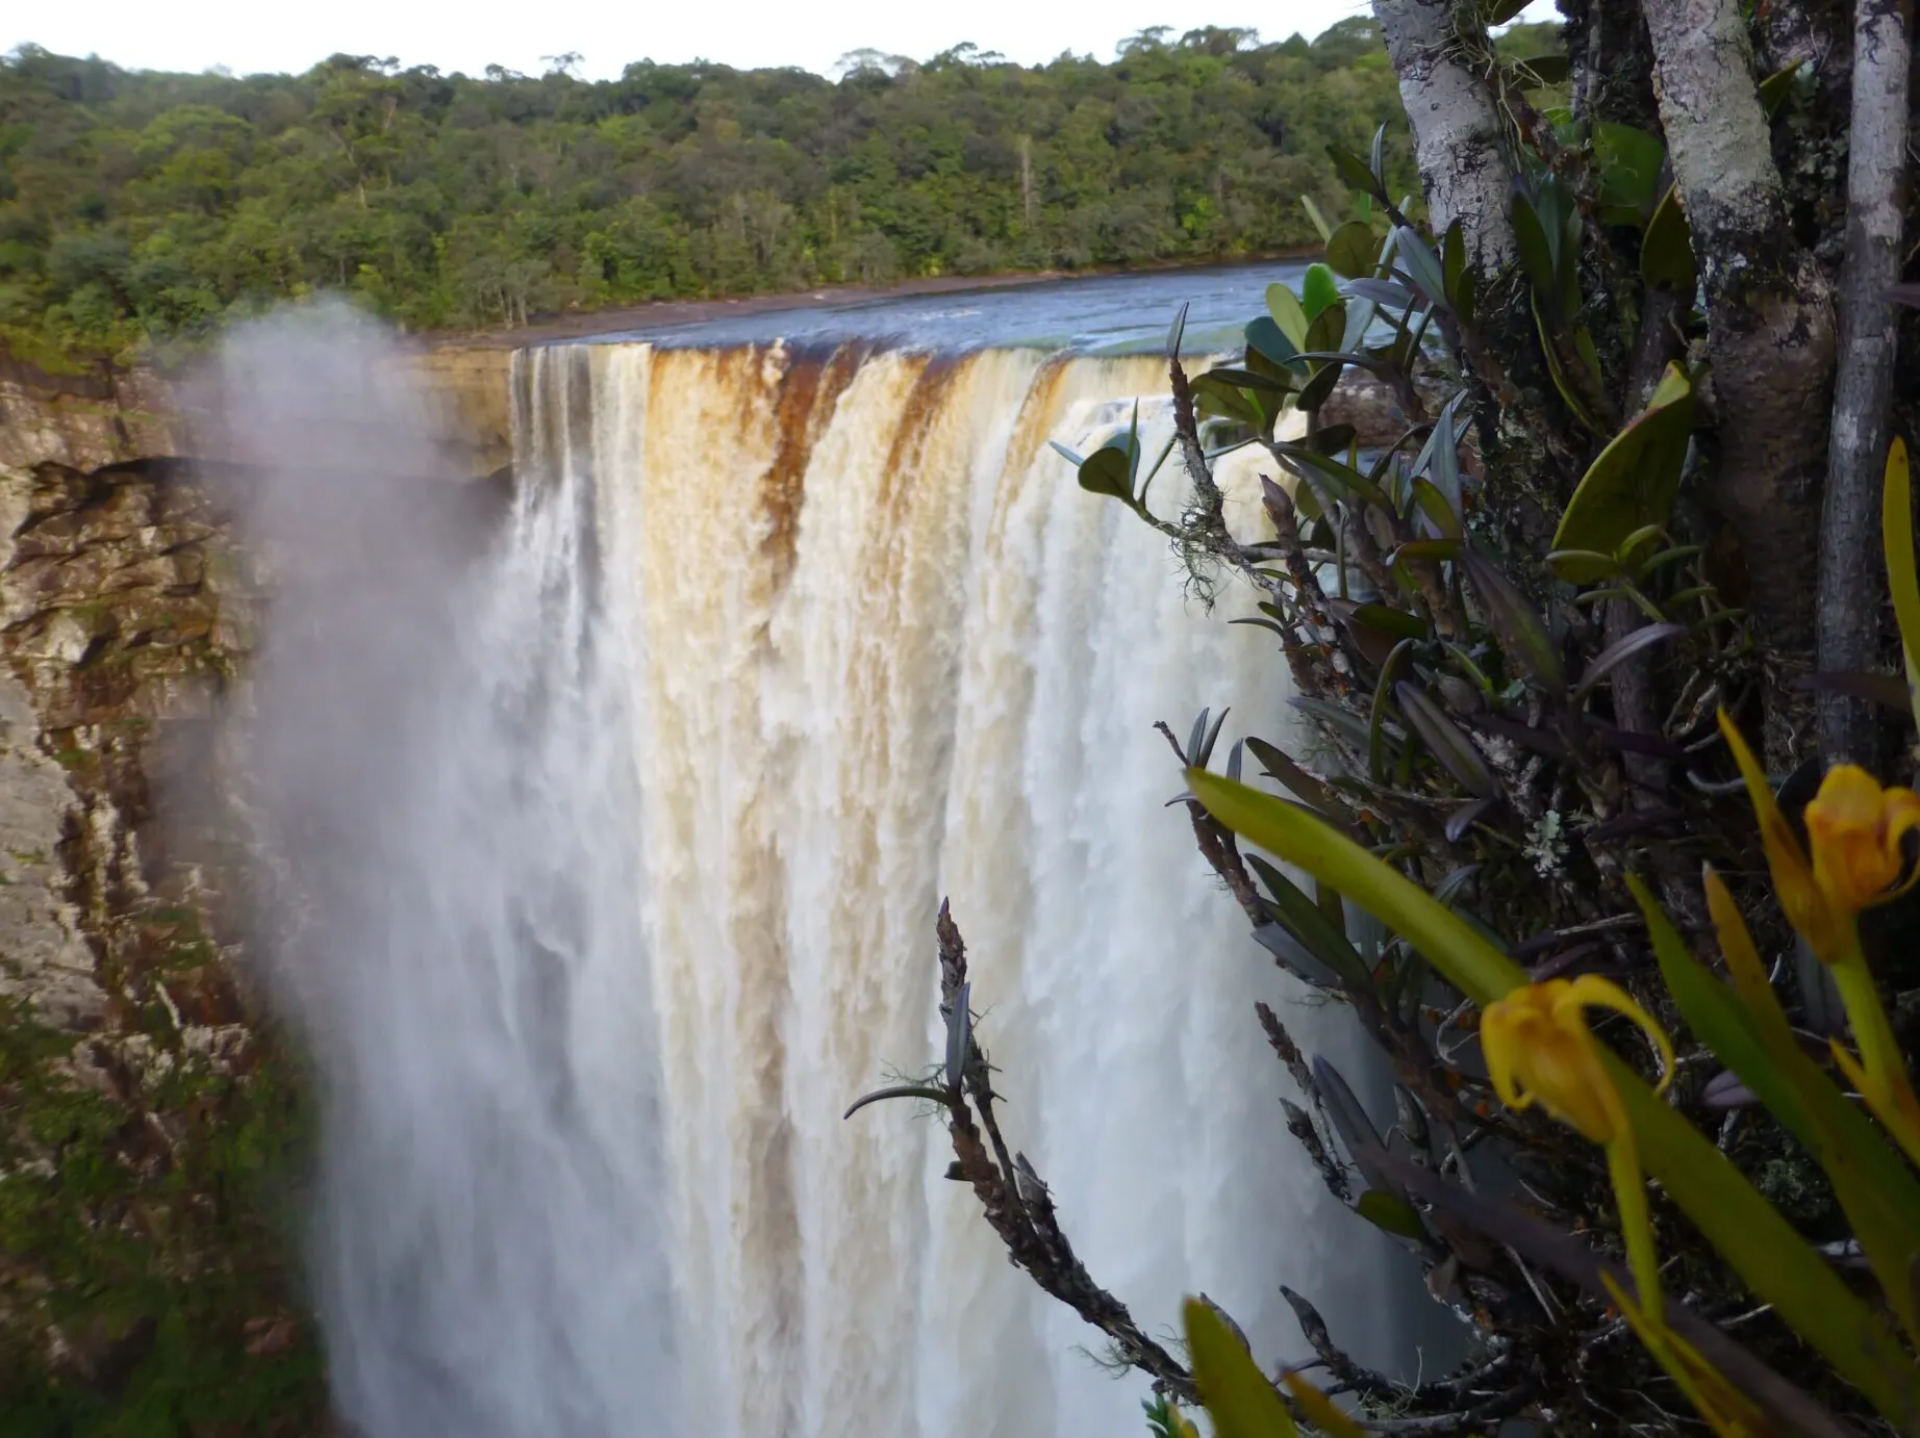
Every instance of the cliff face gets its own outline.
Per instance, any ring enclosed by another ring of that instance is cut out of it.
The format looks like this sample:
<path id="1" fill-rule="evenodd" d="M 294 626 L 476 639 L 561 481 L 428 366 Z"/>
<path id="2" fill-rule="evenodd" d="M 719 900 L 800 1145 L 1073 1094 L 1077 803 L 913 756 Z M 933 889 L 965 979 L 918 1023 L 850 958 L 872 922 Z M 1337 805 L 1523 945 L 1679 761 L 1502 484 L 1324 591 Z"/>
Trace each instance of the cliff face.
<path id="1" fill-rule="evenodd" d="M 294 1054 L 264 1019 L 237 941 L 243 824 L 217 710 L 243 678 L 260 604 L 258 578 L 180 450 L 194 424 L 157 379 L 56 379 L 0 369 L 0 1416 L 0 1433 L 90 1433 L 107 1414 L 139 1413 L 143 1432 L 214 1438 L 305 1438 L 324 1429 L 324 1385 L 316 1340 L 298 1301 L 294 1212 L 309 1105 Z M 431 399 L 458 440 L 449 461 L 471 475 L 497 474 L 509 461 L 507 351 L 478 349 L 421 356 Z"/>

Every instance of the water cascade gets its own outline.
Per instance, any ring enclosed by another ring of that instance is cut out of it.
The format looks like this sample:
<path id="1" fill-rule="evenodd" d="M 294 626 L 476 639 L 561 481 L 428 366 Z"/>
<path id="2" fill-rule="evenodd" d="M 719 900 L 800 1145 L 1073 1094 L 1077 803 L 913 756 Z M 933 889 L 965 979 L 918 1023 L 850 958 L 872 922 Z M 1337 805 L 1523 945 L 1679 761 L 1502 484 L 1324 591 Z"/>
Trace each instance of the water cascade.
<path id="1" fill-rule="evenodd" d="M 1171 755 L 1151 725 L 1232 704 L 1226 736 L 1286 731 L 1282 668 L 1264 631 L 1226 624 L 1250 599 L 1228 586 L 1210 615 L 1158 535 L 1082 490 L 1049 439 L 1087 450 L 1140 415 L 1150 458 L 1167 434 L 1163 363 L 990 349 L 948 358 L 873 347 L 673 349 L 628 342 L 531 349 L 514 359 L 517 492 L 504 534 L 437 623 L 450 657 L 414 680 L 435 745 L 353 798 L 377 811 L 378 851 L 346 860 L 359 961 L 329 983 L 337 1018 L 368 1025 L 321 1055 L 332 1093 L 319 1264 L 343 1407 L 374 1438 L 606 1438 L 687 1430 L 741 1437 L 1110 1438 L 1140 1430 L 1141 1381 L 1114 1382 L 1094 1363 L 1099 1337 L 1008 1266 L 967 1188 L 945 1181 L 945 1131 L 905 1103 L 839 1117 L 850 1099 L 939 1053 L 932 919 L 944 894 L 970 945 L 981 1031 L 1001 1072 L 1010 1135 L 1046 1177 L 1082 1258 L 1152 1332 L 1175 1325 L 1179 1295 L 1201 1288 L 1239 1317 L 1263 1355 L 1303 1352 L 1278 1285 L 1309 1291 L 1362 1355 L 1383 1341 L 1378 1245 L 1330 1203 L 1282 1128 L 1284 1084 L 1250 1008 L 1293 998 L 1195 852 Z M 1294 1030 L 1339 1058 L 1337 1024 L 1295 1006 Z M 1245 465 L 1233 470 L 1231 522 L 1257 526 Z M 1182 499 L 1172 462 L 1154 487 L 1162 513 Z"/>

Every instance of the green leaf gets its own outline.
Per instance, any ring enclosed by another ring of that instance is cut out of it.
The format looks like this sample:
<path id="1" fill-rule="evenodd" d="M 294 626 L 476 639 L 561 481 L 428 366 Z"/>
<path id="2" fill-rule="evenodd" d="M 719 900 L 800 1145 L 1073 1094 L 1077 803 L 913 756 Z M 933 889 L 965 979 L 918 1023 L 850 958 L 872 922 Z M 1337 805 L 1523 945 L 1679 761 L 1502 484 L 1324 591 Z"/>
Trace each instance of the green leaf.
<path id="1" fill-rule="evenodd" d="M 1601 1055 L 1626 1110 L 1645 1169 L 1713 1243 L 1760 1301 L 1771 1304 L 1788 1324 L 1904 1432 L 1920 1417 L 1920 1376 L 1891 1331 L 1868 1311 L 1828 1262 L 1812 1251 L 1776 1209 L 1750 1185 L 1728 1158 L 1609 1050 Z"/>
<path id="2" fill-rule="evenodd" d="M 1208 1304 L 1189 1298 L 1182 1309 L 1195 1386 L 1212 1420 L 1215 1438 L 1297 1438 L 1298 1430 L 1281 1398 L 1254 1362 L 1243 1343 Z"/>
<path id="3" fill-rule="evenodd" d="M 1543 308 L 1540 291 L 1530 288 L 1529 299 L 1550 376 L 1565 403 L 1582 425 L 1597 436 L 1605 439 L 1607 432 L 1593 412 L 1584 389 L 1569 376 L 1560 346 L 1561 335 L 1549 322 L 1547 311 Z"/>
<path id="4" fill-rule="evenodd" d="M 1503 25 L 1516 18 L 1526 7 L 1530 0 L 1481 0 L 1480 6 L 1483 23 L 1490 28 Z"/>
<path id="5" fill-rule="evenodd" d="M 1276 364 L 1287 365 L 1297 357 L 1299 350 L 1274 320 L 1266 316 L 1260 316 L 1248 323 L 1244 330 L 1245 341 L 1249 349 L 1257 352 Z"/>
<path id="6" fill-rule="evenodd" d="M 1418 1213 L 1411 1204 L 1391 1193 L 1377 1188 L 1367 1190 L 1360 1195 L 1355 1210 L 1361 1217 L 1389 1234 L 1423 1242 L 1429 1237 Z"/>
<path id="7" fill-rule="evenodd" d="M 1329 145 L 1326 150 L 1341 180 L 1351 188 L 1384 203 L 1388 198 L 1384 189 L 1376 179 L 1366 162 L 1357 155 L 1341 146 Z"/>
<path id="8" fill-rule="evenodd" d="M 1920 578 L 1916 574 L 1909 459 L 1905 442 L 1897 436 L 1892 442 L 1886 464 L 1882 508 L 1883 551 L 1915 714 L 1920 714 Z"/>
<path id="9" fill-rule="evenodd" d="M 1421 953 L 1433 967 L 1476 1003 L 1486 1004 L 1527 981 L 1524 972 L 1463 920 L 1407 878 L 1315 816 L 1270 795 L 1201 770 L 1189 770 L 1186 777 L 1192 793 L 1215 819 L 1243 838 L 1339 890 L 1348 899 L 1369 911 Z"/>
<path id="10" fill-rule="evenodd" d="M 1274 282 L 1266 288 L 1266 303 L 1270 317 L 1296 351 L 1307 347 L 1306 338 L 1309 320 L 1298 299 L 1285 284 Z"/>
<path id="11" fill-rule="evenodd" d="M 1255 428 L 1265 430 L 1266 414 L 1252 397 L 1228 381 L 1219 378 L 1210 372 L 1195 378 L 1192 387 L 1203 411 L 1245 423 Z"/>
<path id="12" fill-rule="evenodd" d="M 1415 615 L 1379 603 L 1361 604 L 1352 614 L 1354 620 L 1396 638 L 1427 639 L 1429 631 L 1427 625 Z"/>
<path id="13" fill-rule="evenodd" d="M 1740 988 L 1729 989 L 1699 965 L 1657 901 L 1639 880 L 1630 874 L 1626 880 L 1645 918 L 1665 983 L 1688 1026 L 1823 1166 L 1892 1307 L 1911 1333 L 1916 1327 L 1915 1298 L 1910 1276 L 1920 1255 L 1920 1184 L 1880 1133 L 1818 1069 L 1799 1046 L 1753 952 L 1726 958 Z M 1715 897 L 1731 906 L 1722 886 Z"/>
<path id="14" fill-rule="evenodd" d="M 1767 119 L 1771 121 L 1791 93 L 1792 83 L 1805 61 L 1797 60 L 1791 64 L 1769 76 L 1758 85 L 1758 96 Z"/>
<path id="15" fill-rule="evenodd" d="M 1335 273 L 1348 279 L 1358 279 L 1373 276 L 1377 262 L 1380 245 L 1370 226 L 1358 221 L 1349 221 L 1341 226 L 1326 243 L 1326 262 Z"/>
<path id="16" fill-rule="evenodd" d="M 1653 211 L 1642 240 L 1640 270 L 1643 280 L 1654 287 L 1675 292 L 1690 300 L 1696 290 L 1697 276 L 1690 226 L 1675 189 L 1670 186 Z"/>
<path id="17" fill-rule="evenodd" d="M 1594 149 L 1600 172 L 1600 197 L 1602 205 L 1625 211 L 1630 223 L 1642 223 L 1650 216 L 1660 197 L 1659 183 L 1666 150 L 1660 137 L 1634 126 L 1601 121 L 1594 126 Z"/>
<path id="18" fill-rule="evenodd" d="M 1526 195 L 1516 191 L 1512 198 L 1510 211 L 1522 269 L 1536 294 L 1548 296 L 1549 304 L 1557 306 L 1558 289 L 1554 254 L 1540 215 Z"/>
<path id="19" fill-rule="evenodd" d="M 1088 492 L 1110 496 L 1132 505 L 1132 483 L 1136 458 L 1135 451 L 1124 443 L 1105 445 L 1093 453 L 1079 468 L 1077 477 L 1080 487 Z"/>
<path id="20" fill-rule="evenodd" d="M 1302 302 L 1304 311 L 1310 322 L 1324 311 L 1340 302 L 1341 298 L 1337 279 L 1332 269 L 1324 264 L 1316 263 L 1309 266 L 1303 279 Z"/>
<path id="21" fill-rule="evenodd" d="M 1695 400 L 1692 381 L 1677 364 L 1670 364 L 1644 410 L 1596 457 L 1565 509 L 1551 545 L 1554 551 L 1591 551 L 1612 555 L 1643 526 L 1665 526 L 1678 491 L 1694 418 Z M 1554 565 L 1555 575 L 1573 584 L 1595 583 L 1609 576 L 1607 569 L 1591 561 L 1564 555 Z"/>
<path id="22" fill-rule="evenodd" d="M 1456 218 L 1448 228 L 1441 241 L 1441 264 L 1446 302 L 1452 309 L 1466 317 L 1462 304 L 1463 282 L 1466 261 L 1462 220 Z"/>
<path id="23" fill-rule="evenodd" d="M 1722 1153 L 1615 1056 L 1604 1049 L 1601 1055 L 1629 1116 L 1644 1165 L 1695 1223 L 1710 1228 L 1717 1247 L 1753 1291 L 1778 1312 L 1885 1415 L 1904 1428 L 1920 1415 L 1920 1378 L 1890 1331 L 1870 1314 L 1829 1265 L 1811 1250 Z M 1332 885 L 1403 937 L 1464 994 L 1482 1007 L 1528 981 L 1524 973 L 1465 922 L 1412 882 L 1316 818 L 1271 796 L 1197 769 L 1186 774 L 1191 791 L 1213 817 L 1241 836 Z"/>

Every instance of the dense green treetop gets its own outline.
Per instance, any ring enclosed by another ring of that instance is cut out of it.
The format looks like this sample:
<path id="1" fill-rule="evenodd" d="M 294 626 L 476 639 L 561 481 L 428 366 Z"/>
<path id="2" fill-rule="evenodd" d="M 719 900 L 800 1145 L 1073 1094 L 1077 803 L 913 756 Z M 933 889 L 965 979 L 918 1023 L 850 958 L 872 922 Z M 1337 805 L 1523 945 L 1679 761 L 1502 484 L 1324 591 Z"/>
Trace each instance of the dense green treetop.
<path id="1" fill-rule="evenodd" d="M 586 83 L 559 67 L 536 79 L 491 67 L 481 79 L 342 54 L 297 77 L 156 74 L 24 48 L 0 59 L 0 341 L 41 363 L 133 354 L 205 334 L 227 317 L 280 297 L 343 288 L 408 328 L 514 324 L 542 314 L 670 297 L 727 295 L 919 276 L 1135 264 L 1268 253 L 1314 239 L 1299 196 L 1338 201 L 1326 144 L 1365 150 L 1376 126 L 1400 115 L 1399 91 L 1371 20 L 1347 19 L 1317 38 L 1263 44 L 1248 30 L 1143 31 L 1108 64 L 1069 55 L 1030 69 L 963 45 L 919 65 L 860 51 L 837 82 L 800 70 L 739 71 L 713 64 L 630 64 L 619 80 Z"/>

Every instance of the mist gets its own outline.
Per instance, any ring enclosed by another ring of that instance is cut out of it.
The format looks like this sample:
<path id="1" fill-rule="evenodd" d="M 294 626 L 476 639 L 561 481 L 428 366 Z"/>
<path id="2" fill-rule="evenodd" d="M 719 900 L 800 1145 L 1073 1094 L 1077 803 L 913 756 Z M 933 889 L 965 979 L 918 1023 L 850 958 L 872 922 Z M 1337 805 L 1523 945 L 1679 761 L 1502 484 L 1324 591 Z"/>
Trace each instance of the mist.
<path id="1" fill-rule="evenodd" d="M 676 1427 L 647 965 L 639 923 L 636 785 L 617 624 L 598 623 L 589 508 L 569 471 L 526 476 L 507 504 L 445 467 L 441 443 L 394 339 L 344 306 L 287 311 L 234 333 L 199 387 L 197 451 L 226 461 L 210 477 L 236 514 L 241 543 L 264 566 L 268 601 L 257 663 L 234 711 L 261 869 L 251 937 L 275 1005 L 302 1038 L 320 1074 L 321 1137 L 308 1248 L 338 1412 L 363 1438 L 593 1438 Z"/>

